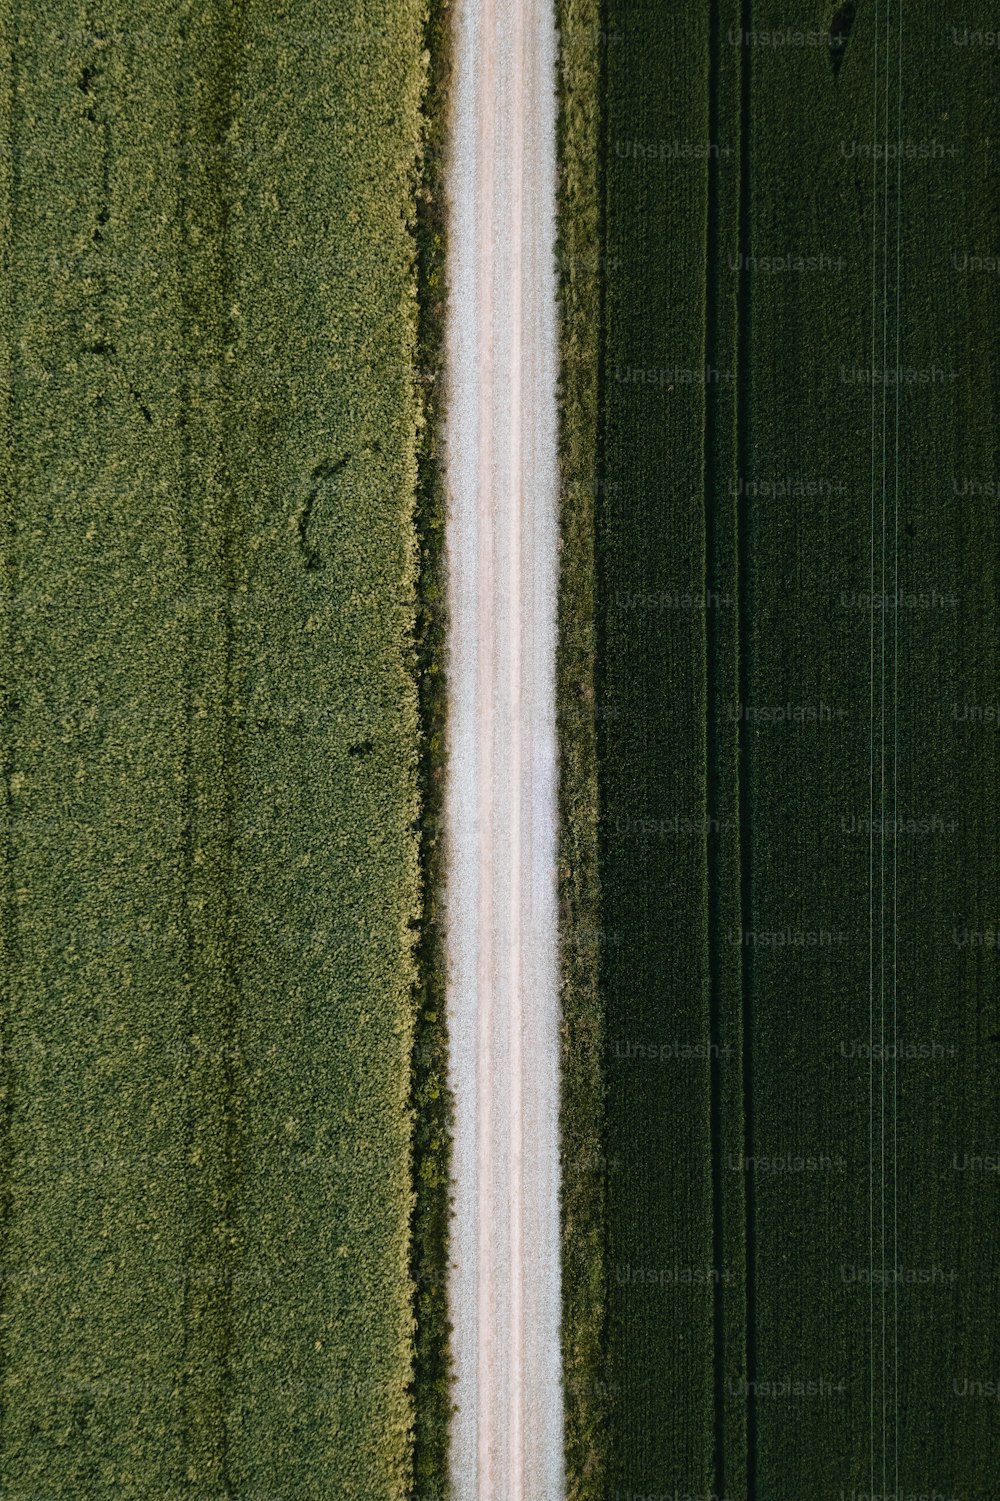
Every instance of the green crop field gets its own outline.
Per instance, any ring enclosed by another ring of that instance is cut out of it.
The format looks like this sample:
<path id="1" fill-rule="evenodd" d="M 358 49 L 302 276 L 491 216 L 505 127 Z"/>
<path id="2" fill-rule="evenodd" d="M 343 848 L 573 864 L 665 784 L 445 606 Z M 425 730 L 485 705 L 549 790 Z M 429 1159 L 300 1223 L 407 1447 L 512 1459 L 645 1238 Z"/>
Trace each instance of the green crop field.
<path id="1" fill-rule="evenodd" d="M 670 608 L 673 596 L 697 597 L 705 582 L 702 430 L 706 200 L 704 172 L 690 163 L 669 174 L 645 156 L 655 142 L 707 132 L 707 16 L 609 8 L 606 20 L 605 179 L 607 282 L 604 319 L 602 468 L 597 530 L 601 590 L 598 670 L 601 867 L 606 1090 L 608 1378 L 614 1413 L 607 1479 L 616 1489 L 657 1492 L 706 1476 L 712 1421 L 711 1160 L 709 1062 L 704 1050 L 708 1027 L 706 649 L 703 611 Z M 659 1274 L 675 1267 L 701 1268 L 700 1283 L 664 1290 Z M 703 1051 L 671 1064 L 660 1060 L 661 1047 Z"/>
<path id="2" fill-rule="evenodd" d="M 410 1056 L 414 1024 L 413 924 L 421 909 L 416 625 L 418 457 L 424 462 L 414 239 L 426 65 L 425 6 L 213 1 L 7 4 L 0 7 L 3 477 L 2 681 L 4 774 L 0 1490 L 13 1501 L 47 1498 L 402 1498 L 410 1489 L 413 1340 Z"/>
<path id="3" fill-rule="evenodd" d="M 995 840 L 998 817 L 997 401 L 998 201 L 988 128 L 1000 62 L 985 6 L 953 14 L 878 0 L 788 8 L 763 0 L 660 7 L 610 0 L 589 16 L 598 44 L 562 78 L 564 202 L 576 191 L 594 216 L 599 287 L 563 301 L 563 354 L 591 345 L 598 390 L 563 416 L 576 472 L 592 475 L 594 557 L 580 550 L 563 613 L 564 658 L 587 636 L 586 601 L 595 590 L 596 793 L 582 779 L 563 817 L 567 850 L 599 831 L 599 870 L 567 916 L 568 930 L 599 935 L 599 990 L 579 1001 L 601 1046 L 595 1171 L 566 1230 L 568 1270 L 583 1262 L 596 1300 L 580 1318 L 578 1271 L 566 1283 L 570 1461 L 573 1496 L 723 1496 L 758 1501 L 924 1495 L 990 1501 L 1000 1463 L 996 1423 L 996 1123 L 1000 1106 Z M 582 1112 L 570 1089 L 591 1065 L 568 1059 L 564 1090 L 568 1161 Z"/>

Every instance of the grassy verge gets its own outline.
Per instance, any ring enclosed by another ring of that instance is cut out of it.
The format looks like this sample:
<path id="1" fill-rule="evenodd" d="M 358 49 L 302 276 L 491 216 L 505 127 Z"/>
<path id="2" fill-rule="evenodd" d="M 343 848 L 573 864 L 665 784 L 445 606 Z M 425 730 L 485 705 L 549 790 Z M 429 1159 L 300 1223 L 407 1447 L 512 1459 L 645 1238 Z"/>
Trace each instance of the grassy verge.
<path id="1" fill-rule="evenodd" d="M 562 1062 L 563 1361 L 565 1392 L 568 1495 L 574 1501 L 603 1497 L 605 1397 L 603 1360 L 605 1289 L 602 1025 L 598 972 L 601 943 L 597 858 L 598 826 L 597 763 L 595 515 L 599 481 L 598 406 L 601 283 L 600 142 L 600 85 L 602 66 L 599 0 L 563 0 L 558 9 L 560 114 L 559 282 L 561 315 L 561 392 L 560 471 L 562 477 L 558 671 L 557 685 L 560 747 L 560 855 Z"/>
<path id="2" fill-rule="evenodd" d="M 414 1375 L 415 1415 L 413 1486 L 417 1501 L 445 1501 L 450 1493 L 448 1466 L 449 1423 L 452 1406 L 447 1295 L 451 1109 L 448 1076 L 443 919 L 441 909 L 444 888 L 443 793 L 446 700 L 444 670 L 445 635 L 444 482 L 441 446 L 445 294 L 445 166 L 453 32 L 450 0 L 431 0 L 424 38 L 429 57 L 429 79 L 424 101 L 423 183 L 418 194 L 416 230 L 419 310 L 417 362 L 424 391 L 424 420 L 418 448 L 417 529 L 421 549 L 416 644 L 422 747 L 420 770 L 422 899 L 421 932 L 417 951 L 418 995 L 413 1061 L 414 1147 L 414 1207 L 412 1257 L 416 1318 Z"/>
<path id="3" fill-rule="evenodd" d="M 0 163 L 6 292 L 3 309 L 4 692 L 3 1129 L 0 1487 L 16 1501 L 47 1495 L 353 1497 L 394 1501 L 410 1489 L 413 1415 L 412 1182 L 413 925 L 419 910 L 419 712 L 414 677 L 421 399 L 413 238 L 425 68 L 425 7 L 293 4 L 110 5 L 97 17 L 57 0 L 40 14 L 13 2 L 0 7 L 5 152 Z"/>

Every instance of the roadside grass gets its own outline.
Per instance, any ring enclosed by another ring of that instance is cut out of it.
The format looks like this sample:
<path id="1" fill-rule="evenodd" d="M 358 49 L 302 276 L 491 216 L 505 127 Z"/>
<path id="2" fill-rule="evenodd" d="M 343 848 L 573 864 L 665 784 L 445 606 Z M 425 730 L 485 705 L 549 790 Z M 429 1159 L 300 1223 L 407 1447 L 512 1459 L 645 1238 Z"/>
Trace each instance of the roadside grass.
<path id="1" fill-rule="evenodd" d="M 414 1495 L 422 1501 L 446 1501 L 450 1494 L 449 1431 L 453 1405 L 447 1275 L 451 1192 L 451 1102 L 448 1080 L 443 903 L 445 873 L 443 828 L 447 698 L 445 669 L 446 621 L 444 464 L 442 451 L 446 217 L 446 150 L 453 41 L 452 0 L 431 0 L 424 31 L 430 69 L 423 107 L 422 181 L 417 196 L 416 232 L 419 315 L 416 358 L 423 389 L 423 424 L 419 437 L 416 526 L 421 551 L 415 646 L 421 734 L 420 766 L 422 907 L 417 952 L 418 984 L 413 1063 L 414 1150 L 414 1208 L 411 1252 L 416 1314 L 414 1369 L 415 1419 L 413 1477 Z"/>
<path id="2" fill-rule="evenodd" d="M 559 40 L 559 166 L 560 420 L 561 530 L 557 703 L 560 756 L 560 844 L 559 867 L 562 1045 L 561 1068 L 562 1111 L 561 1202 L 563 1233 L 563 1303 L 562 1348 L 565 1395 L 567 1490 L 570 1501 L 596 1501 L 604 1495 L 604 1428 L 606 1413 L 603 1360 L 605 1289 L 602 1022 L 598 976 L 601 951 L 598 854 L 595 517 L 599 478 L 598 428 L 601 279 L 599 258 L 601 239 L 599 137 L 601 56 L 599 0 L 561 0 L 557 13 Z"/>

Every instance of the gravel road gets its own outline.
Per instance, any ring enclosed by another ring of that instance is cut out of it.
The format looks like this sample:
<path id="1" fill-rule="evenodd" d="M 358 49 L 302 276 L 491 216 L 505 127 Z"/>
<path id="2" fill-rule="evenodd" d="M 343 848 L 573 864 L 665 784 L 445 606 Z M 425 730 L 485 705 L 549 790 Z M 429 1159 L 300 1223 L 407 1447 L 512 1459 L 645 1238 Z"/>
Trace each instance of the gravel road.
<path id="1" fill-rule="evenodd" d="M 450 1298 L 457 1380 L 452 1462 L 456 1501 L 560 1501 L 564 1493 L 560 1344 L 555 670 L 557 527 L 555 232 L 555 26 L 551 0 L 459 0 L 451 173 L 448 462 L 450 606 L 449 857 L 449 1016 L 455 1120 L 455 1197 Z"/>

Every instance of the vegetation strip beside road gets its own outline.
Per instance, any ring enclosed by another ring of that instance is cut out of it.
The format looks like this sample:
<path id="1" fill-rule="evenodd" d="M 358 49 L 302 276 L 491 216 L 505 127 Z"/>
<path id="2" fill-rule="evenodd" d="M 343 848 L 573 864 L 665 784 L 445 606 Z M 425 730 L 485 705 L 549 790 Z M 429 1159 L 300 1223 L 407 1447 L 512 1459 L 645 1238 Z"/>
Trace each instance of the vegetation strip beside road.
<path id="1" fill-rule="evenodd" d="M 557 256 L 560 304 L 560 511 L 561 531 L 557 700 L 560 748 L 560 834 L 559 873 L 562 1031 L 561 1076 L 563 1303 L 562 1341 L 568 1501 L 603 1501 L 605 1468 L 604 1312 L 605 1300 L 604 1199 L 607 1168 L 603 1142 L 603 1033 L 599 980 L 602 939 L 598 873 L 597 730 L 601 709 L 594 690 L 597 653 L 595 518 L 600 492 L 599 414 L 603 239 L 600 150 L 603 50 L 599 0 L 561 0 L 556 13 L 559 36 L 559 234 Z"/>
<path id="2" fill-rule="evenodd" d="M 415 205 L 419 311 L 417 365 L 423 389 L 424 421 L 419 433 L 416 525 L 420 552 L 416 641 L 416 661 L 421 727 L 420 777 L 422 906 L 416 959 L 418 992 L 413 1054 L 414 1192 L 412 1263 L 415 1293 L 414 1420 L 413 1488 L 420 1501 L 449 1501 L 449 1433 L 453 1401 L 447 1280 L 451 1194 L 452 1103 L 449 1084 L 445 984 L 445 929 L 443 908 L 445 849 L 443 826 L 447 707 L 446 672 L 445 486 L 443 452 L 447 204 L 447 145 L 454 42 L 452 0 L 430 0 L 424 34 L 430 68 L 423 110 L 422 182 Z"/>

